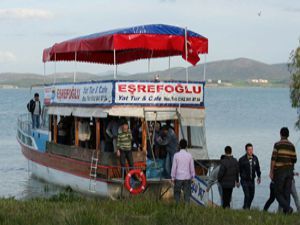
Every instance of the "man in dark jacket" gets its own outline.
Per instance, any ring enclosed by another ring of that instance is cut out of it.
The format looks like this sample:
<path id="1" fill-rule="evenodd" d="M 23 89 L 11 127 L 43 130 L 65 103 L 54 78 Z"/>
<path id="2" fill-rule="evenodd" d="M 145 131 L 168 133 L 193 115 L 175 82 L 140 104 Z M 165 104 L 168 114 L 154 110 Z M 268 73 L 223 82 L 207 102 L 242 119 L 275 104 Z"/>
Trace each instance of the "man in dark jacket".
<path id="1" fill-rule="evenodd" d="M 222 199 L 222 207 L 225 208 L 230 208 L 230 203 L 233 189 L 235 186 L 239 187 L 239 167 L 238 162 L 232 155 L 232 150 L 230 146 L 226 146 L 225 149 L 225 157 L 221 160 L 221 164 L 220 169 L 218 175 L 218 181 L 221 185 L 223 194 Z"/>
<path id="2" fill-rule="evenodd" d="M 39 95 L 40 94 L 36 93 L 34 94 L 34 98 L 30 100 L 31 101 L 27 104 L 27 108 L 30 113 L 31 113 L 32 119 L 32 128 L 39 128 L 40 126 L 40 122 L 41 108 L 41 104 L 39 100 Z"/>
<path id="3" fill-rule="evenodd" d="M 243 209 L 250 209 L 254 196 L 255 192 L 255 178 L 257 174 L 257 183 L 260 184 L 261 180 L 261 174 L 258 157 L 253 154 L 253 146 L 250 142 L 244 146 L 246 147 L 245 148 L 246 154 L 239 159 L 239 169 L 241 181 L 241 185 L 243 189 L 244 195 L 244 202 Z"/>

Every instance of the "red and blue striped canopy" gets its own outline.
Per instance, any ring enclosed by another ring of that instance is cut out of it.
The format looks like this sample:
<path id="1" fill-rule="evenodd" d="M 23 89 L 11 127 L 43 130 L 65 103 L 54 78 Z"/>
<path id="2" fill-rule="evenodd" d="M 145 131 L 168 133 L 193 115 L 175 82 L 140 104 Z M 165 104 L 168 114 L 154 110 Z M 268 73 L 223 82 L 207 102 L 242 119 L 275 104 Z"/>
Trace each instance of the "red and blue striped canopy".
<path id="1" fill-rule="evenodd" d="M 109 64 L 120 64 L 140 59 L 155 58 L 181 55 L 185 59 L 186 52 L 185 47 L 187 42 L 188 57 L 187 60 L 194 65 L 200 60 L 198 54 L 204 54 L 208 53 L 208 38 L 189 30 L 186 33 L 184 28 L 174 26 L 159 24 L 153 24 L 113 30 L 80 37 L 55 44 L 49 48 L 43 50 L 43 62 L 52 61 L 74 61 Z"/>

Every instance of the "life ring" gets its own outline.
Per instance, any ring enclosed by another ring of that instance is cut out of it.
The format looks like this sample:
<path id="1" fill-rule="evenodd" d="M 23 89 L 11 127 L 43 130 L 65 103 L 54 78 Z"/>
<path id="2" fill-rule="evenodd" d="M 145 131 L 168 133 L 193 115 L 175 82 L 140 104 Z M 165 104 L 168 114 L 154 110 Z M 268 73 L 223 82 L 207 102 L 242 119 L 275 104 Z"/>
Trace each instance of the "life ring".
<path id="1" fill-rule="evenodd" d="M 125 178 L 125 186 L 128 191 L 132 194 L 138 194 L 144 191 L 146 186 L 146 177 L 142 170 L 138 169 L 133 169 L 135 170 L 130 170 L 127 174 Z M 136 177 L 141 179 L 141 185 L 137 187 L 132 187 L 130 182 L 133 175 L 137 176 Z"/>

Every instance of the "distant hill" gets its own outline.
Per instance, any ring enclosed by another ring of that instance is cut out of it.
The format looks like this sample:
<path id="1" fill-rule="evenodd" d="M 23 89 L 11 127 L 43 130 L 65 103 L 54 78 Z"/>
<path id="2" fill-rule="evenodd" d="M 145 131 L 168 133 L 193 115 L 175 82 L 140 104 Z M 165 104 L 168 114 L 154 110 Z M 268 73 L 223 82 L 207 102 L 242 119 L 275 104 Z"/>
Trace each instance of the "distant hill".
<path id="1" fill-rule="evenodd" d="M 231 82 L 246 81 L 252 79 L 266 79 L 272 82 L 287 84 L 289 81 L 290 75 L 287 68 L 287 64 L 283 63 L 279 64 L 267 64 L 257 61 L 245 58 L 237 58 L 239 59 L 217 61 L 208 63 L 206 65 L 206 79 L 217 80 L 221 80 Z M 56 78 L 56 82 L 73 82 L 73 73 L 58 73 L 45 76 L 37 74 L 17 73 L 0 73 L 0 86 L 7 85 L 22 87 L 28 87 L 35 84 L 52 83 Z M 176 67 L 169 70 L 151 72 L 149 73 L 142 73 L 129 75 L 125 73 L 118 74 L 118 79 L 147 80 L 152 80 L 156 74 L 159 74 L 161 80 L 185 80 L 186 69 L 182 67 Z M 109 79 L 113 79 L 113 71 L 108 71 L 108 72 L 96 75 L 96 74 L 78 72 L 76 76 L 76 81 L 83 81 Z M 189 75 L 189 79 L 193 81 L 203 79 L 203 70 L 205 65 L 201 64 L 194 67 L 188 67 Z"/>
<path id="2" fill-rule="evenodd" d="M 220 80 L 232 82 L 241 81 L 246 81 L 252 79 L 266 79 L 272 81 L 285 83 L 289 82 L 290 75 L 286 64 L 267 64 L 253 60 L 244 58 L 240 58 L 238 59 L 230 60 L 226 60 L 211 62 L 206 64 L 206 79 L 216 80 Z M 137 79 L 142 76 L 152 80 L 155 74 L 159 74 L 161 79 L 186 80 L 186 68 L 171 68 L 173 69 L 162 71 L 158 71 L 149 73 L 141 74 L 135 74 L 129 77 L 133 79 Z M 201 64 L 194 67 L 188 67 L 189 77 L 190 80 L 199 80 L 203 79 L 204 64 Z"/>

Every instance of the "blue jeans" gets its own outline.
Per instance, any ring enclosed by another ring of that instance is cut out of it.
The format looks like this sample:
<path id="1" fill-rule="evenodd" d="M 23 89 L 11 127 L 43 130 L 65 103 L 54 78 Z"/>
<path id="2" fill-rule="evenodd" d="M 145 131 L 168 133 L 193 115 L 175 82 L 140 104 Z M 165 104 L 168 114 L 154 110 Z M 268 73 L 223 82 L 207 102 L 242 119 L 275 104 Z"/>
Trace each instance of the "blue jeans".
<path id="1" fill-rule="evenodd" d="M 168 152 L 165 160 L 165 175 L 167 179 L 170 179 L 171 177 L 171 171 L 173 160 L 174 154 L 172 154 Z"/>
<path id="2" fill-rule="evenodd" d="M 251 205 L 252 202 L 254 197 L 255 191 L 255 181 L 253 180 L 248 181 L 242 180 L 241 179 L 241 184 L 244 194 L 244 202 L 243 209 L 250 209 Z"/>
<path id="3" fill-rule="evenodd" d="M 41 127 L 40 126 L 40 115 L 38 115 L 32 114 L 32 127 L 33 129 Z"/>

